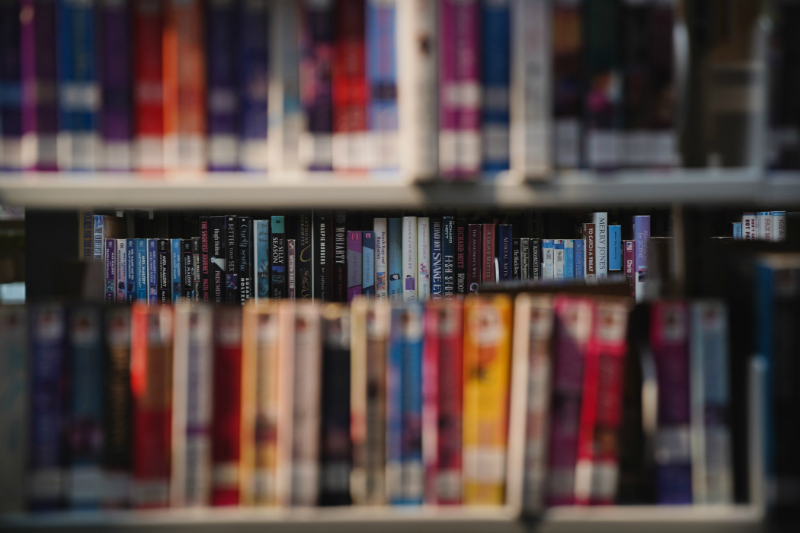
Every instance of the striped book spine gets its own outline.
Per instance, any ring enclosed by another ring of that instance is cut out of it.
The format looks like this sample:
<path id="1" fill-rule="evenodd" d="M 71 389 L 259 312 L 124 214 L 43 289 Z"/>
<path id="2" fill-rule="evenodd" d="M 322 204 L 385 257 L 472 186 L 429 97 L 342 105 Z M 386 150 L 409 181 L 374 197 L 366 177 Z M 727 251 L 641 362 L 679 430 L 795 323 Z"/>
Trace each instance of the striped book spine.
<path id="1" fill-rule="evenodd" d="M 267 0 L 249 0 L 239 4 L 240 21 L 239 26 L 239 99 L 241 108 L 239 126 L 239 148 L 238 165 L 240 169 L 247 171 L 263 171 L 267 169 L 268 102 L 269 86 L 269 40 L 265 38 L 269 30 L 269 18 Z"/>
<path id="2" fill-rule="evenodd" d="M 374 171 L 387 172 L 397 171 L 399 166 L 398 137 L 397 46 L 396 21 L 396 0 L 367 0 L 367 20 L 366 25 L 367 37 L 366 52 L 367 56 L 366 63 L 369 96 L 367 114 L 367 167 Z"/>
<path id="3" fill-rule="evenodd" d="M 490 174 L 509 169 L 510 163 L 509 131 L 510 127 L 509 103 L 511 58 L 510 49 L 511 22 L 509 0 L 496 0 L 481 3 L 481 54 L 482 76 L 481 137 L 482 159 L 482 170 Z M 522 56 L 528 57 L 527 50 Z"/>
<path id="4" fill-rule="evenodd" d="M 225 171 L 236 170 L 238 163 L 239 144 L 238 133 L 239 101 L 237 92 L 236 61 L 236 50 L 235 46 L 237 35 L 236 3 L 232 0 L 211 0 L 206 3 L 206 32 L 207 120 L 208 168 L 212 171 Z"/>
<path id="5" fill-rule="evenodd" d="M 22 166 L 21 152 L 22 126 L 22 82 L 21 61 L 20 0 L 11 0 L 0 3 L 0 170 L 19 170 Z"/>
<path id="6" fill-rule="evenodd" d="M 456 178 L 461 179 L 474 177 L 481 171 L 481 132 L 480 127 L 481 109 L 480 42 L 480 8 L 478 0 L 459 0 L 454 8 L 456 60 L 456 99 L 458 110 L 456 145 Z"/>
<path id="7" fill-rule="evenodd" d="M 140 0 L 135 3 L 134 22 L 134 107 L 136 154 L 135 167 L 141 171 L 158 171 L 164 168 L 164 148 L 163 144 L 164 126 L 163 74 L 162 47 L 163 23 L 163 7 L 162 0 Z"/>
<path id="8" fill-rule="evenodd" d="M 133 133 L 132 98 L 131 14 L 130 2 L 126 0 L 100 0 L 101 21 L 99 33 L 100 49 L 100 72 L 102 101 L 100 119 L 100 128 L 103 145 L 101 167 L 107 170 L 130 170 L 132 166 L 131 138 Z"/>
<path id="9" fill-rule="evenodd" d="M 439 61 L 440 65 L 439 74 L 439 170 L 442 178 L 451 179 L 457 174 L 457 157 L 458 101 L 458 87 L 456 73 L 457 48 L 455 38 L 455 18 L 456 0 L 440 0 L 439 5 L 439 20 L 440 52 Z"/>

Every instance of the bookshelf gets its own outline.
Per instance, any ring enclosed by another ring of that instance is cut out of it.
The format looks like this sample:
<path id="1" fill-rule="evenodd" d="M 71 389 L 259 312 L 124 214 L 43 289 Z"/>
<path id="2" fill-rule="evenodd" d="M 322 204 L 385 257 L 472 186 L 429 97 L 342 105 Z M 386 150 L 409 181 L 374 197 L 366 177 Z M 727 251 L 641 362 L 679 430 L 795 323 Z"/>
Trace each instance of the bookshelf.
<path id="1" fill-rule="evenodd" d="M 800 204 L 800 175 L 793 173 L 766 174 L 759 170 L 738 169 L 734 170 L 695 170 L 623 171 L 612 173 L 579 172 L 555 176 L 549 182 L 525 183 L 510 174 L 501 175 L 496 180 L 473 183 L 410 183 L 399 177 L 375 177 L 322 173 L 285 173 L 270 175 L 235 173 L 207 173 L 176 176 L 98 173 L 36 173 L 24 174 L 4 173 L 0 179 L 0 203 L 18 207 L 60 209 L 89 205 L 99 208 L 189 209 L 194 208 L 295 208 L 404 209 L 475 207 L 500 209 L 593 207 L 608 206 L 665 206 L 677 204 L 710 206 L 745 205 L 752 207 Z"/>

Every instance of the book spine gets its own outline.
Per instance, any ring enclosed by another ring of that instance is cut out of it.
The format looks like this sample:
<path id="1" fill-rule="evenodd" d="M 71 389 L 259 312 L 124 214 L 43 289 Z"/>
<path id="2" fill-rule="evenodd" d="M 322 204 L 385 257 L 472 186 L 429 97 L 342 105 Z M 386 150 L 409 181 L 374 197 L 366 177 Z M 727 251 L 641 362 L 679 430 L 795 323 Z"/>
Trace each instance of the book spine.
<path id="1" fill-rule="evenodd" d="M 237 261 L 240 303 L 244 305 L 254 297 L 253 294 L 253 241 L 252 237 L 253 225 L 253 220 L 249 217 L 243 217 L 239 216 L 236 220 L 238 230 L 237 235 Z"/>
<path id="2" fill-rule="evenodd" d="M 776 242 L 781 242 L 786 240 L 786 211 L 772 211 L 772 240 Z"/>
<path id="3" fill-rule="evenodd" d="M 362 235 L 362 295 L 371 297 L 375 297 L 375 232 L 365 231 Z"/>
<path id="4" fill-rule="evenodd" d="M 585 279 L 585 271 L 584 267 L 585 263 L 585 239 L 574 239 L 573 243 L 574 249 L 574 275 L 575 279 Z"/>
<path id="5" fill-rule="evenodd" d="M 597 270 L 598 266 L 597 249 L 597 238 L 596 225 L 592 223 L 590 224 L 586 224 L 585 243 L 586 273 L 586 279 L 591 280 L 596 280 L 598 276 Z"/>
<path id="6" fill-rule="evenodd" d="M 622 265 L 621 226 L 617 225 L 610 225 L 608 228 L 608 271 L 618 271 L 622 270 Z"/>
<path id="7" fill-rule="evenodd" d="M 462 341 L 463 337 L 462 330 L 463 309 L 460 302 L 449 302 L 439 309 L 437 340 L 438 344 L 438 366 L 436 370 L 438 395 L 437 415 L 436 466 L 436 503 L 444 505 L 460 504 L 462 495 L 462 399 L 463 392 Z"/>
<path id="8" fill-rule="evenodd" d="M 21 36 L 20 13 L 21 4 L 20 0 L 9 0 L 0 5 L 0 169 L 12 171 L 22 169 L 22 74 L 20 61 L 22 53 L 21 47 L 22 41 Z"/>
<path id="9" fill-rule="evenodd" d="M 438 420 L 439 392 L 438 388 L 439 330 L 438 326 L 440 305 L 432 304 L 425 307 L 423 314 L 424 328 L 422 355 L 422 406 L 421 435 L 422 459 L 424 471 L 424 502 L 430 504 L 436 504 L 438 497 L 437 483 L 438 457 Z"/>
<path id="10" fill-rule="evenodd" d="M 157 259 L 157 279 L 158 303 L 163 304 L 168 304 L 172 302 L 171 263 L 171 244 L 169 239 L 157 239 L 158 252 Z"/>
<path id="11" fill-rule="evenodd" d="M 397 2 L 398 93 L 403 95 L 398 116 L 401 142 L 399 143 L 401 172 L 411 179 L 429 179 L 437 177 L 439 170 L 439 123 L 438 72 L 440 53 L 440 44 L 437 20 L 441 19 L 437 0 L 415 0 Z"/>
<path id="12" fill-rule="evenodd" d="M 388 271 L 388 293 L 390 302 L 398 302 L 403 301 L 403 254 L 402 256 L 403 241 L 402 237 L 403 225 L 401 218 L 390 218 L 388 221 L 388 240 L 387 249 Z"/>
<path id="13" fill-rule="evenodd" d="M 430 217 L 417 217 L 417 270 L 416 274 L 417 280 L 417 300 L 424 302 L 429 300 L 431 296 L 431 262 L 430 221 Z"/>
<path id="14" fill-rule="evenodd" d="M 483 172 L 493 173 L 507 170 L 510 165 L 510 116 L 509 109 L 511 72 L 511 13 L 509 0 L 502 0 L 493 2 L 481 2 L 481 50 L 480 63 L 482 67 L 481 129 L 482 167 Z"/>
<path id="15" fill-rule="evenodd" d="M 553 82 L 554 150 L 554 162 L 556 167 L 564 169 L 577 169 L 583 164 L 581 151 L 583 102 L 581 98 L 583 81 L 582 76 L 583 33 L 582 29 L 583 21 L 581 3 L 573 0 L 555 0 L 553 7 L 552 26 L 560 31 L 552 31 L 553 65 Z"/>
<path id="16" fill-rule="evenodd" d="M 64 447 L 66 419 L 65 405 L 67 401 L 64 374 L 67 368 L 66 337 L 66 318 L 64 309 L 57 305 L 39 305 L 32 308 L 30 316 L 30 387 L 31 393 L 28 486 L 28 508 L 33 511 L 57 510 L 62 502 L 66 485 Z"/>
<path id="17" fill-rule="evenodd" d="M 102 215 L 94 215 L 93 220 L 94 227 L 93 228 L 93 259 L 104 259 L 104 221 L 105 217 Z"/>
<path id="18" fill-rule="evenodd" d="M 388 247 L 388 231 L 386 218 L 375 218 L 373 222 L 373 227 L 375 235 L 375 279 L 374 281 L 376 298 L 382 300 L 388 300 L 389 296 L 387 271 L 388 265 L 387 259 Z"/>
<path id="19" fill-rule="evenodd" d="M 304 167 L 310 170 L 328 171 L 332 170 L 332 134 L 333 128 L 331 70 L 334 28 L 333 0 L 324 0 L 306 4 L 302 37 L 302 64 L 300 72 L 301 99 L 305 115 L 305 127 L 300 138 L 300 156 Z"/>
<path id="20" fill-rule="evenodd" d="M 418 265 L 417 254 L 418 250 L 417 235 L 417 216 L 407 216 L 402 218 L 402 277 L 403 299 L 404 303 L 417 300 L 417 285 Z"/>
<path id="21" fill-rule="evenodd" d="M 431 248 L 431 298 L 434 300 L 441 300 L 443 296 L 443 278 L 442 229 L 443 217 L 434 217 L 431 222 L 430 244 Z"/>
<path id="22" fill-rule="evenodd" d="M 163 33 L 163 0 L 141 0 L 134 3 L 134 39 L 133 43 L 134 71 L 133 111 L 135 119 L 134 130 L 136 149 L 134 168 L 143 171 L 158 171 L 164 168 L 164 148 L 163 144 L 164 126 L 163 73 L 162 39 Z"/>
<path id="23" fill-rule="evenodd" d="M 105 241 L 105 299 L 106 303 L 115 303 L 117 294 L 116 289 L 117 263 L 117 250 L 116 239 L 108 238 Z"/>
<path id="24" fill-rule="evenodd" d="M 633 217 L 634 247 L 635 253 L 634 270 L 633 274 L 634 278 L 635 298 L 637 302 L 643 301 L 644 295 L 644 290 L 645 280 L 647 276 L 647 250 L 649 245 L 650 235 L 650 216 L 637 216 Z"/>
<path id="25" fill-rule="evenodd" d="M 399 304 L 392 306 L 391 315 L 391 326 L 389 330 L 389 339 L 386 354 L 387 360 L 386 377 L 386 499 L 389 504 L 403 504 L 402 477 L 402 454 L 403 422 L 404 418 L 403 407 L 404 388 L 403 377 L 404 356 L 400 332 L 400 314 L 403 310 Z"/>
<path id="26" fill-rule="evenodd" d="M 609 254 L 608 223 L 607 212 L 595 212 L 592 217 L 592 221 L 595 226 L 595 271 L 597 279 L 603 279 L 608 277 L 608 258 Z"/>
<path id="27" fill-rule="evenodd" d="M 102 497 L 103 508 L 123 508 L 128 505 L 130 496 L 130 485 L 132 440 L 131 423 L 132 408 L 131 385 L 131 322 L 130 307 L 114 307 L 106 310 L 104 314 L 105 339 L 107 354 L 105 364 L 104 395 L 104 428 L 103 461 L 105 481 Z"/>
<path id="28" fill-rule="evenodd" d="M 297 291 L 296 260 L 296 239 L 286 239 L 286 253 L 287 290 L 287 299 L 292 302 L 296 301 Z"/>
<path id="29" fill-rule="evenodd" d="M 239 140 L 238 167 L 245 171 L 265 171 L 268 166 L 267 140 L 268 136 L 268 121 L 269 39 L 264 37 L 269 34 L 270 23 L 267 0 L 255 0 L 238 4 L 239 16 L 239 23 L 237 27 L 239 31 L 238 42 L 239 50 L 238 97 L 240 106 L 238 130 Z"/>
<path id="30" fill-rule="evenodd" d="M 226 217 L 222 216 L 209 217 L 210 226 L 209 233 L 210 242 L 209 259 L 209 284 L 210 300 L 213 304 L 218 305 L 225 303 L 226 287 L 225 288 L 226 270 Z"/>
<path id="31" fill-rule="evenodd" d="M 201 274 L 202 270 L 201 263 L 202 254 L 201 237 L 191 237 L 192 255 L 192 272 L 193 292 L 192 296 L 194 301 L 201 301 L 203 297 L 201 289 Z M 207 271 L 207 261 L 206 264 L 206 273 Z"/>
<path id="32" fill-rule="evenodd" d="M 480 38 L 480 8 L 478 0 L 459 0 L 454 6 L 456 59 L 457 101 L 458 108 L 456 146 L 456 177 L 460 179 L 474 177 L 481 169 L 481 119 Z"/>
<path id="33" fill-rule="evenodd" d="M 534 238 L 530 238 L 529 243 L 529 256 L 530 260 L 527 264 L 529 269 L 529 279 L 534 280 L 539 280 L 544 278 L 543 259 L 543 254 L 542 239 Z"/>
<path id="34" fill-rule="evenodd" d="M 732 236 L 734 240 L 742 240 L 743 238 L 742 227 L 742 223 L 740 222 L 735 222 L 733 223 L 732 224 Z"/>
<path id="35" fill-rule="evenodd" d="M 314 277 L 314 299 L 322 303 L 327 303 L 333 301 L 331 288 L 333 284 L 331 262 L 331 248 L 330 244 L 331 222 L 331 216 L 328 214 L 314 214 L 314 267 L 313 271 Z"/>
<path id="36" fill-rule="evenodd" d="M 116 239 L 116 299 L 115 297 L 116 302 L 125 303 L 127 299 L 127 292 L 126 288 L 127 282 L 127 271 L 128 269 L 127 260 L 126 239 Z"/>
<path id="37" fill-rule="evenodd" d="M 564 242 L 564 279 L 574 279 L 574 239 L 565 239 Z"/>
<path id="38" fill-rule="evenodd" d="M 51 171 L 57 169 L 58 100 L 57 91 L 57 2 L 53 0 L 21 0 L 22 12 L 33 13 L 34 16 L 20 18 L 21 28 L 22 123 L 22 137 L 21 156 L 23 168 L 30 170 Z"/>
<path id="39" fill-rule="evenodd" d="M 238 252 L 238 246 L 237 239 L 239 231 L 237 217 L 234 215 L 226 215 L 225 220 L 225 296 L 223 301 L 228 304 L 236 304 L 240 303 L 239 285 Z"/>
<path id="40" fill-rule="evenodd" d="M 362 236 L 360 231 L 347 231 L 347 300 L 349 304 L 355 297 L 362 295 Z"/>
<path id="41" fill-rule="evenodd" d="M 455 224 L 452 216 L 444 216 L 442 219 L 442 241 L 441 250 L 443 266 L 442 271 L 442 291 L 444 299 L 453 299 L 456 293 L 455 272 Z"/>
<path id="42" fill-rule="evenodd" d="M 366 77 L 368 81 L 367 140 L 368 167 L 374 171 L 383 172 L 396 172 L 399 167 L 397 64 L 398 46 L 396 27 L 397 0 L 367 0 L 366 44 Z"/>
<path id="43" fill-rule="evenodd" d="M 635 283 L 634 279 L 635 273 L 635 240 L 624 240 L 625 250 L 624 254 L 625 270 L 625 275 L 630 284 L 631 296 L 635 298 Z"/>
<path id="44" fill-rule="evenodd" d="M 214 313 L 215 347 L 212 365 L 213 369 L 212 386 L 214 391 L 228 391 L 228 394 L 214 394 L 212 401 L 211 440 L 212 467 L 211 486 L 211 504 L 215 506 L 239 505 L 239 481 L 240 437 L 241 379 L 242 349 L 241 344 L 242 336 L 241 309 L 233 307 L 217 308 Z"/>
<path id="45" fill-rule="evenodd" d="M 130 304 L 136 300 L 137 294 L 137 262 L 136 239 L 126 239 L 125 242 L 126 269 L 125 274 L 125 297 L 124 301 Z"/>
<path id="46" fill-rule="evenodd" d="M 286 278 L 286 252 L 285 221 L 284 216 L 271 216 L 271 246 L 270 250 L 271 276 L 271 298 L 274 300 L 279 300 L 287 296 Z"/>
<path id="47" fill-rule="evenodd" d="M 542 239 L 542 250 L 543 254 L 542 263 L 542 278 L 547 280 L 550 279 L 555 279 L 555 249 L 553 239 Z"/>
<path id="48" fill-rule="evenodd" d="M 102 137 L 102 168 L 108 170 L 128 171 L 132 168 L 132 156 L 131 141 L 134 118 L 132 111 L 133 95 L 131 41 L 131 13 L 130 2 L 124 0 L 118 2 L 100 1 L 101 21 L 99 28 L 100 52 L 101 100 L 100 130 Z"/>
<path id="49" fill-rule="evenodd" d="M 481 271 L 483 255 L 484 242 L 482 239 L 482 224 L 469 224 L 468 228 L 467 253 L 467 284 L 469 293 L 478 291 L 479 285 L 482 280 Z"/>
<path id="50" fill-rule="evenodd" d="M 136 300 L 144 303 L 148 302 L 148 248 L 147 239 L 136 238 Z"/>
<path id="51" fill-rule="evenodd" d="M 560 280 L 564 280 L 564 268 L 565 264 L 564 253 L 564 239 L 553 239 L 553 265 L 554 279 Z"/>
<path id="52" fill-rule="evenodd" d="M 502 224 L 498 227 L 499 237 L 498 247 L 499 269 L 498 276 L 500 281 L 508 281 L 512 280 L 513 274 L 513 263 L 512 226 L 508 224 Z"/>
<path id="53" fill-rule="evenodd" d="M 256 237 L 256 241 L 254 253 L 254 268 L 256 275 L 256 283 L 255 298 L 256 302 L 267 302 L 270 298 L 270 276 L 271 272 L 270 263 L 270 250 L 271 246 L 270 231 L 270 220 L 256 220 L 254 223 L 254 230 Z"/>
<path id="54" fill-rule="evenodd" d="M 532 279 L 531 267 L 530 244 L 531 239 L 527 238 L 520 238 L 520 280 L 525 281 Z"/>
<path id="55" fill-rule="evenodd" d="M 655 455 L 656 499 L 659 504 L 690 504 L 692 500 L 692 473 L 690 441 L 689 325 L 686 305 L 680 302 L 661 301 L 651 305 L 650 341 L 658 383 L 658 420 Z"/>
<path id="56" fill-rule="evenodd" d="M 196 271 L 194 267 L 193 248 L 193 243 L 192 239 L 180 239 L 180 258 L 181 280 L 180 291 L 182 295 L 182 300 L 188 302 L 194 301 L 195 279 Z"/>
<path id="57" fill-rule="evenodd" d="M 439 4 L 439 32 L 440 38 L 439 77 L 439 172 L 444 177 L 450 179 L 456 176 L 458 156 L 457 147 L 459 112 L 458 103 L 459 92 L 456 67 L 457 59 L 456 24 L 455 16 L 456 0 L 441 0 Z"/>
<path id="58" fill-rule="evenodd" d="M 156 305 L 158 301 L 158 246 L 157 239 L 147 239 L 147 283 L 148 305 Z"/>
<path id="59" fill-rule="evenodd" d="M 421 304 L 411 303 L 400 309 L 397 318 L 393 315 L 393 328 L 398 328 L 402 357 L 401 378 L 402 410 L 401 453 L 401 504 L 421 504 L 424 497 L 424 468 L 422 458 L 422 355 L 423 317 Z"/>
<path id="60" fill-rule="evenodd" d="M 566 148 L 553 142 L 552 107 L 552 92 L 559 93 L 558 77 L 562 72 L 557 67 L 561 52 L 557 44 L 558 35 L 551 28 L 555 28 L 551 12 L 551 2 L 523 0 L 513 0 L 511 10 L 512 18 L 512 50 L 526 50 L 525 54 L 511 54 L 510 97 L 511 122 L 510 127 L 511 167 L 514 172 L 525 178 L 538 179 L 546 178 L 553 166 L 553 149 L 556 156 Z M 577 157 L 579 138 L 576 131 L 571 139 L 565 139 Z M 579 107 L 570 125 L 578 127 Z M 574 69 L 579 69 L 579 61 L 576 57 Z M 556 135 L 560 132 L 556 121 Z"/>
<path id="61" fill-rule="evenodd" d="M 742 220 L 742 231 L 744 240 L 756 240 L 757 238 L 758 231 L 756 223 L 756 214 L 751 212 L 743 213 Z"/>
<path id="62" fill-rule="evenodd" d="M 182 300 L 182 270 L 181 243 L 181 239 L 170 239 L 171 249 L 171 302 L 174 304 Z"/>
<path id="63" fill-rule="evenodd" d="M 336 211 L 334 214 L 334 253 L 333 276 L 333 302 L 347 302 L 347 244 L 346 211 Z"/>
<path id="64" fill-rule="evenodd" d="M 99 133 L 99 116 L 100 100 L 96 38 L 97 26 L 95 2 L 76 2 L 72 0 L 60 0 L 58 4 L 57 49 L 59 98 L 59 130 L 57 142 L 57 163 L 62 170 L 93 170 L 98 167 L 100 158 Z"/>
<path id="65" fill-rule="evenodd" d="M 94 214 L 92 209 L 86 208 L 82 208 L 78 210 L 79 234 L 79 243 L 78 258 L 84 260 L 89 260 L 93 258 L 94 233 Z M 0 143 L 3 143 L 2 136 L 2 102 L 3 96 L 0 94 Z M 2 169 L 2 149 L 2 144 L 0 144 L 0 169 Z"/>
<path id="66" fill-rule="evenodd" d="M 461 295 L 465 295 L 470 292 L 468 281 L 468 226 L 465 220 L 457 219 L 455 226 L 455 268 L 456 294 Z"/>
<path id="67" fill-rule="evenodd" d="M 200 217 L 199 223 L 200 229 L 200 269 L 199 273 L 200 285 L 200 293 L 197 300 L 204 302 L 209 302 L 213 301 L 213 294 L 210 287 L 211 281 L 211 277 L 210 270 L 212 266 L 210 262 L 210 244 L 211 240 L 210 217 Z"/>
<path id="68" fill-rule="evenodd" d="M 313 296 L 313 251 L 312 228 L 312 216 L 309 214 L 300 214 L 299 218 L 296 243 L 296 286 L 297 298 L 303 300 L 311 300 Z"/>
<path id="69" fill-rule="evenodd" d="M 367 90 L 365 40 L 366 35 L 365 0 L 335 0 L 334 14 L 336 31 L 334 36 L 332 79 L 333 99 L 333 130 L 332 145 L 333 169 L 339 171 L 362 171 L 366 169 Z"/>
<path id="70" fill-rule="evenodd" d="M 493 283 L 496 281 L 495 262 L 495 251 L 496 229 L 494 224 L 482 224 L 482 245 L 481 260 L 482 264 L 481 269 L 481 282 L 486 283 Z"/>
<path id="71" fill-rule="evenodd" d="M 237 30 L 237 3 L 232 0 L 215 0 L 206 3 L 206 34 L 207 118 L 208 168 L 212 171 L 228 171 L 237 169 L 240 150 L 238 133 L 240 104 L 237 83 L 237 65 L 233 58 L 237 56 L 236 50 Z M 257 24 L 255 16 L 252 24 Z M 265 40 L 263 33 L 260 39 Z"/>

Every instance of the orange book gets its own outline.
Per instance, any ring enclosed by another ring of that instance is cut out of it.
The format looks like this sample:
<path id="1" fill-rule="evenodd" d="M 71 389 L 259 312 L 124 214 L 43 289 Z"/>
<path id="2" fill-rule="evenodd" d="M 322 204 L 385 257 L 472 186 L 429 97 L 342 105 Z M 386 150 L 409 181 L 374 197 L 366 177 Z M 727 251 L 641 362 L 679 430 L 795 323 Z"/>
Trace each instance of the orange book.
<path id="1" fill-rule="evenodd" d="M 165 136 L 164 143 L 165 169 L 176 171 L 203 171 L 206 166 L 205 133 L 206 129 L 205 94 L 205 62 L 203 20 L 203 4 L 201 0 L 167 0 L 166 4 L 163 43 L 164 121 Z"/>
<path id="2" fill-rule="evenodd" d="M 508 432 L 508 409 L 512 311 L 511 299 L 504 295 L 488 297 L 468 297 L 464 304 L 464 327 L 463 362 L 464 375 L 463 404 L 463 503 L 470 505 L 501 505 L 505 503 L 505 481 Z"/>

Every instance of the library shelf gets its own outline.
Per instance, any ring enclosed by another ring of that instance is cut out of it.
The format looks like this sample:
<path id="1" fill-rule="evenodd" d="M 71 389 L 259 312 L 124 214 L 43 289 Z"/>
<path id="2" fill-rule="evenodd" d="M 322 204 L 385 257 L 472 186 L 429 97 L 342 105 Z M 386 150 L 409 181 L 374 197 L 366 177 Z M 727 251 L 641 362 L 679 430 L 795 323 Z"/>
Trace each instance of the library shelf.
<path id="1" fill-rule="evenodd" d="M 734 170 L 702 170 L 625 171 L 605 173 L 583 172 L 563 173 L 546 182 L 525 183 L 508 174 L 475 183 L 412 183 L 399 177 L 377 177 L 323 173 L 283 173 L 269 174 L 225 173 L 204 173 L 173 175 L 141 175 L 133 173 L 0 173 L 0 203 L 19 207 L 56 209 L 77 207 L 158 209 L 163 208 L 292 208 L 409 209 L 459 207 L 520 209 L 533 207 L 664 206 L 677 204 L 694 205 L 788 207 L 800 203 L 800 173 L 780 173 L 767 175 L 757 170 L 740 169 Z"/>

